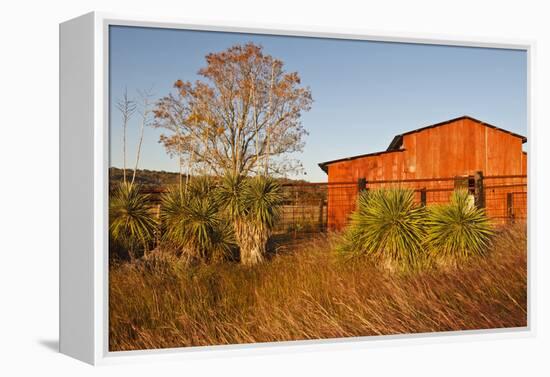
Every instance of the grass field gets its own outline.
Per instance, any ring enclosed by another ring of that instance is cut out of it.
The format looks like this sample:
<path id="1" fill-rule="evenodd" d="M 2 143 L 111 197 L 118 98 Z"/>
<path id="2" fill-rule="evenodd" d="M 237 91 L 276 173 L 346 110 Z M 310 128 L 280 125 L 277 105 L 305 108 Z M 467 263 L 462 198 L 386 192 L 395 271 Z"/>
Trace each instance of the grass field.
<path id="1" fill-rule="evenodd" d="M 252 267 L 229 263 L 188 268 L 169 256 L 150 258 L 149 260 L 110 266 L 110 351 L 327 338 L 514 327 L 527 326 L 527 294 L 526 233 L 525 226 L 513 226 L 499 231 L 494 240 L 488 257 L 473 260 L 459 268 L 440 267 L 412 274 L 390 274 L 362 259 L 343 261 L 334 254 L 334 236 L 317 238 L 273 255 L 266 263 Z"/>

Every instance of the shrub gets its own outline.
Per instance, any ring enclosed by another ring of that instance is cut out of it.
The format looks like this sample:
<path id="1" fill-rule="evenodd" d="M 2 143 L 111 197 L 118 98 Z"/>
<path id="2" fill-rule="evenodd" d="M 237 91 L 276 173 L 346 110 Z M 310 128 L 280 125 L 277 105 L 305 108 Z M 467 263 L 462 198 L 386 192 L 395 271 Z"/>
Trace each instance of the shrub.
<path id="1" fill-rule="evenodd" d="M 109 222 L 110 238 L 112 242 L 127 250 L 129 256 L 132 260 L 140 256 L 149 249 L 154 238 L 157 224 L 152 214 L 149 202 L 149 195 L 141 193 L 140 185 L 124 183 L 120 183 L 115 189 L 113 194 L 109 201 Z"/>
<path id="2" fill-rule="evenodd" d="M 272 230 L 280 214 L 280 208 L 282 201 L 282 195 L 279 184 L 273 178 L 260 176 L 249 178 L 228 173 L 224 178 L 217 196 L 223 205 L 228 216 L 232 221 L 236 239 L 240 249 L 240 256 L 242 264 L 251 265 L 261 262 L 265 256 L 266 245 Z"/>
<path id="3" fill-rule="evenodd" d="M 414 191 L 407 189 L 396 188 L 398 189 L 384 189 L 368 191 L 364 191 L 359 194 L 356 211 L 352 213 L 350 224 L 344 233 L 338 249 L 343 254 L 352 256 L 364 255 L 390 269 L 409 270 L 418 268 L 425 260 L 425 250 L 423 244 L 423 239 L 426 231 L 425 222 L 425 208 L 414 204 Z"/>
<path id="4" fill-rule="evenodd" d="M 428 211 L 426 244 L 431 257 L 440 262 L 455 264 L 471 256 L 480 256 L 485 254 L 492 234 L 491 224 L 483 209 L 476 208 L 466 190 L 458 190 L 452 193 L 450 202 L 446 204 L 431 206 Z"/>
<path id="5" fill-rule="evenodd" d="M 234 245 L 232 230 L 229 223 L 225 220 L 220 212 L 220 204 L 214 193 L 214 185 L 206 178 L 196 178 L 191 181 L 186 188 L 174 187 L 161 197 L 161 219 L 163 226 L 163 242 L 174 247 L 189 261 L 210 261 L 223 259 L 229 255 Z"/>

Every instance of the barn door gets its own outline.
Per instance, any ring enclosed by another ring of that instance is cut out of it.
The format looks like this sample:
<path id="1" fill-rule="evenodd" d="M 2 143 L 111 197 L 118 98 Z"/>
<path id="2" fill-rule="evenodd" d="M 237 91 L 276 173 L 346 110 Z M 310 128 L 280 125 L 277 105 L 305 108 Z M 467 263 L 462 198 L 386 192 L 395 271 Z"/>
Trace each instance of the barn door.
<path id="1" fill-rule="evenodd" d="M 456 177 L 454 183 L 454 188 L 455 190 L 462 189 L 467 189 L 469 194 L 474 195 L 475 193 L 475 180 L 474 176 L 459 176 L 461 177 Z"/>
<path id="2" fill-rule="evenodd" d="M 469 201 L 473 207 L 476 203 L 475 194 L 476 190 L 475 185 L 475 177 L 473 176 L 459 176 L 461 177 L 456 177 L 454 183 L 454 188 L 455 190 L 462 189 L 466 189 L 468 192 Z"/>

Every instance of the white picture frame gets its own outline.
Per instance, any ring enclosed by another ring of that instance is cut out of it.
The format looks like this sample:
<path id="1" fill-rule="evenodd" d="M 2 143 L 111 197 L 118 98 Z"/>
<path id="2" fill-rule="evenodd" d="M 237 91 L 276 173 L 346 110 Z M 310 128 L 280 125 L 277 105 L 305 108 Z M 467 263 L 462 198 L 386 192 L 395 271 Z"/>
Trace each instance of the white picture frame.
<path id="1" fill-rule="evenodd" d="M 97 364 L 193 357 L 213 357 L 249 354 L 280 353 L 326 349 L 340 349 L 414 343 L 464 341 L 535 336 L 534 305 L 534 259 L 532 227 L 528 221 L 528 326 L 523 328 L 369 337 L 240 345 L 216 346 L 136 351 L 108 352 L 108 239 L 107 235 L 108 213 L 108 102 L 109 25 L 119 25 L 281 35 L 304 36 L 429 44 L 517 49 L 526 51 L 528 64 L 528 138 L 536 138 L 536 132 L 532 120 L 533 107 L 532 94 L 534 41 L 526 41 L 473 38 L 462 39 L 453 37 L 406 34 L 393 34 L 341 29 L 330 30 L 303 26 L 298 27 L 229 23 L 203 24 L 181 20 L 93 12 L 60 24 L 60 352 L 91 364 Z M 531 174 L 532 159 L 528 168 L 530 184 L 528 199 L 529 220 L 534 217 L 535 190 L 537 177 Z M 531 156 L 533 147 L 531 142 L 527 147 Z"/>

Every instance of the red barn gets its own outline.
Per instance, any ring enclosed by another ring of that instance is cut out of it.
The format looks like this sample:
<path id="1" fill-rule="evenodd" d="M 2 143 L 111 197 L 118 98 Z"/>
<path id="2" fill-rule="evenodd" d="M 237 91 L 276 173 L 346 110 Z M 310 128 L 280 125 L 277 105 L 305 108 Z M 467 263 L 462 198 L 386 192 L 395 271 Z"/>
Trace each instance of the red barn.
<path id="1" fill-rule="evenodd" d="M 357 184 L 351 189 L 353 182 L 362 182 L 365 188 L 374 188 L 396 186 L 409 187 L 418 192 L 418 198 L 427 204 L 446 201 L 457 184 L 468 186 L 473 193 L 476 174 L 482 179 L 484 197 L 483 204 L 489 215 L 495 218 L 507 218 L 513 209 L 517 215 L 521 212 L 524 217 L 526 210 L 526 192 L 527 156 L 521 145 L 527 141 L 525 137 L 467 116 L 457 118 L 417 129 L 395 136 L 386 151 L 371 153 L 320 163 L 319 165 L 328 175 L 328 226 L 332 229 L 340 229 L 347 221 L 348 215 L 354 209 L 357 193 Z M 513 200 L 515 207 L 511 208 Z"/>

